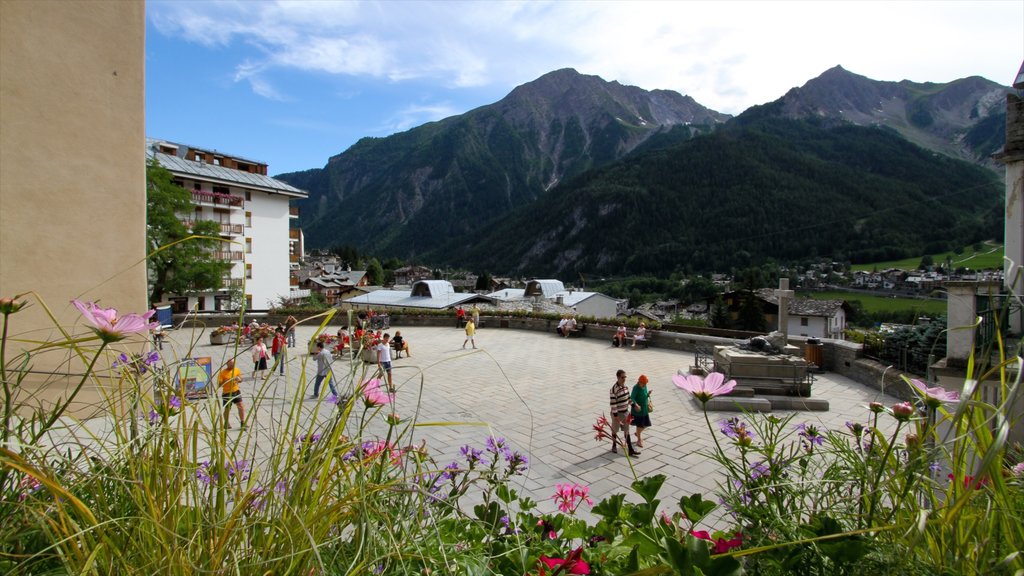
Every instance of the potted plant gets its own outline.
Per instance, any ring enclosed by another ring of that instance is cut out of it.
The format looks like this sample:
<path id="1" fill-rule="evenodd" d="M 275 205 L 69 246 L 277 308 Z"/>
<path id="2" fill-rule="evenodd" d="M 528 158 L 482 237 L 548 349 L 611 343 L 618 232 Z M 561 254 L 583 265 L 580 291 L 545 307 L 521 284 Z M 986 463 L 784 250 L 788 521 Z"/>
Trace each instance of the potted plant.
<path id="1" fill-rule="evenodd" d="M 232 326 L 221 326 L 210 332 L 210 344 L 215 345 L 230 344 L 236 340 L 238 333 L 238 329 Z"/>

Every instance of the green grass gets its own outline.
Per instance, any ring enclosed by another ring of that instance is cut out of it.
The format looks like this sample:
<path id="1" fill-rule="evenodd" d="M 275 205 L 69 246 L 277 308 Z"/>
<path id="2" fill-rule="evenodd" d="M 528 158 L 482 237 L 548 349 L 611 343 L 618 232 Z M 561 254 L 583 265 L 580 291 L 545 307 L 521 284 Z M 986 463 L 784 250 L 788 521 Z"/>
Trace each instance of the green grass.
<path id="1" fill-rule="evenodd" d="M 870 313 L 882 311 L 889 312 L 915 309 L 925 314 L 934 316 L 946 314 L 947 303 L 944 301 L 907 298 L 895 298 L 851 292 L 837 291 L 815 291 L 800 295 L 822 300 L 843 300 L 850 301 L 857 300 L 861 302 L 865 311 Z"/>
<path id="2" fill-rule="evenodd" d="M 948 256 L 951 260 L 954 268 L 965 267 L 973 270 L 996 269 L 1003 267 L 1003 245 L 992 242 L 985 242 L 982 250 L 976 253 L 972 247 L 965 248 L 959 256 L 951 251 L 931 255 L 934 263 L 938 265 L 944 265 Z M 915 257 L 898 260 L 852 265 L 852 271 L 865 271 L 882 270 L 893 268 L 908 270 L 917 269 L 924 255 Z"/>

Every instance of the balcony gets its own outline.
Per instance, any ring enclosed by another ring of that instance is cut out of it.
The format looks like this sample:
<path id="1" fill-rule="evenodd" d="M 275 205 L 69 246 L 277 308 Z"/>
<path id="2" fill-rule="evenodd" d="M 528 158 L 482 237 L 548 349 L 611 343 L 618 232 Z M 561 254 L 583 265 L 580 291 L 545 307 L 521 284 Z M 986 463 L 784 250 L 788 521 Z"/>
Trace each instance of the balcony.
<path id="1" fill-rule="evenodd" d="M 243 232 L 243 224 L 235 224 L 219 222 L 220 230 L 220 234 L 226 236 L 241 235 Z M 192 229 L 196 222 L 201 221 L 213 221 L 211 220 L 204 220 L 182 219 L 181 221 L 187 228 Z"/>
<path id="2" fill-rule="evenodd" d="M 222 284 L 224 289 L 231 288 L 242 288 L 243 286 L 244 280 L 240 278 L 222 278 Z"/>
<path id="3" fill-rule="evenodd" d="M 290 218 L 298 218 L 300 213 L 299 208 L 294 206 L 290 206 L 289 209 L 289 214 Z"/>
<path id="4" fill-rule="evenodd" d="M 242 251 L 211 251 L 211 256 L 216 259 L 227 261 L 239 261 L 243 260 L 243 255 Z"/>
<path id="5" fill-rule="evenodd" d="M 197 204 L 209 204 L 217 206 L 242 207 L 244 201 L 243 197 L 220 193 L 208 192 L 197 190 L 191 190 L 192 201 Z"/>

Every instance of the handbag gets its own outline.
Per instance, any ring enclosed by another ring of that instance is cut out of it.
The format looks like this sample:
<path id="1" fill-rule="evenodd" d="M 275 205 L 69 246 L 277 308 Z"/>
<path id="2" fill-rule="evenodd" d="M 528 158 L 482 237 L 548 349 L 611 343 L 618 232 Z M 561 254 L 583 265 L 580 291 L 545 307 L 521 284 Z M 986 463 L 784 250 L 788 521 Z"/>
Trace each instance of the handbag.
<path id="1" fill-rule="evenodd" d="M 654 412 L 654 405 L 650 395 L 648 395 L 647 404 L 647 410 L 650 414 Z"/>

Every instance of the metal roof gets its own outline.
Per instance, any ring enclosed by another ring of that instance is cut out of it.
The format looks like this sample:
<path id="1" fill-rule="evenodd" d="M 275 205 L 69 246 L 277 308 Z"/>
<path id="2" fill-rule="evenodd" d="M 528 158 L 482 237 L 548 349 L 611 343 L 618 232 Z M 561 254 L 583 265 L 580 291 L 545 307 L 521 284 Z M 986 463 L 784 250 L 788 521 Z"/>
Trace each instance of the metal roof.
<path id="1" fill-rule="evenodd" d="M 411 291 L 387 290 L 379 290 L 349 299 L 344 303 L 359 306 L 379 306 L 434 309 L 443 309 L 457 306 L 470 300 L 484 298 L 476 293 L 449 293 L 438 297 L 428 296 L 411 296 Z"/>
<path id="2" fill-rule="evenodd" d="M 528 282 L 525 290 L 527 295 L 537 295 L 538 291 L 545 298 L 552 299 L 556 293 L 565 291 L 564 285 L 561 281 L 553 279 L 536 279 Z"/>
<path id="3" fill-rule="evenodd" d="M 255 174 L 208 163 L 194 161 L 155 151 L 152 144 L 161 141 L 149 139 L 147 143 L 147 157 L 155 158 L 159 164 L 176 175 L 187 175 L 202 180 L 238 185 L 267 192 L 275 193 L 298 198 L 308 198 L 308 193 L 279 180 L 260 174 Z M 165 142 L 170 145 L 181 147 L 181 145 L 171 142 Z M 236 156 L 224 155 L 233 158 Z"/>

